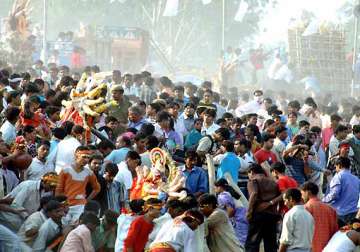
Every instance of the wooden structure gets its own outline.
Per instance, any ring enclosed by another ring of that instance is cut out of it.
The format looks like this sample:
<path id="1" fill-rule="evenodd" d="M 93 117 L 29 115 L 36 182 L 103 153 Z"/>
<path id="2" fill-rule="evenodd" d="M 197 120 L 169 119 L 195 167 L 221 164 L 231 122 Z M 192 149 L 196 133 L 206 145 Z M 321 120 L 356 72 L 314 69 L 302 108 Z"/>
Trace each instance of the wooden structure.
<path id="1" fill-rule="evenodd" d="M 302 36 L 306 28 L 300 27 L 288 30 L 288 39 L 290 60 L 295 66 L 295 71 L 298 77 L 302 78 L 310 74 L 314 75 L 318 79 L 322 89 L 331 92 L 339 92 L 345 95 L 350 93 L 350 87 L 352 78 L 351 63 L 346 60 L 346 46 L 345 31 L 343 28 L 331 29 L 319 29 L 320 31 L 312 35 Z"/>

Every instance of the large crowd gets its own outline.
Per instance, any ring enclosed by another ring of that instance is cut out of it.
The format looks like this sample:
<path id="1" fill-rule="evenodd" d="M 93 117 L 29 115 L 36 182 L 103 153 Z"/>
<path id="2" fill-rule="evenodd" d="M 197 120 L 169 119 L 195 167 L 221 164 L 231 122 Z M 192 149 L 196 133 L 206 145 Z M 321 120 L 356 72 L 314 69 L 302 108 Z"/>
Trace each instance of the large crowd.
<path id="1" fill-rule="evenodd" d="M 86 67 L 82 73 L 51 63 L 46 66 L 38 60 L 27 72 L 18 72 L 13 68 L 4 65 L 0 66 L 0 109 L 1 113 L 0 142 L 0 251 L 10 252 L 27 251 L 62 251 L 187 252 L 203 251 L 220 252 L 258 251 L 273 252 L 351 252 L 360 244 L 360 214 L 358 205 L 360 190 L 360 107 L 355 99 L 338 99 L 327 94 L 312 97 L 299 90 L 295 93 L 267 90 L 243 90 L 239 87 L 223 88 L 218 93 L 210 80 L 197 86 L 190 82 L 175 83 L 166 76 L 157 78 L 147 71 L 134 74 L 123 74 L 118 70 L 101 73 L 98 66 Z"/>

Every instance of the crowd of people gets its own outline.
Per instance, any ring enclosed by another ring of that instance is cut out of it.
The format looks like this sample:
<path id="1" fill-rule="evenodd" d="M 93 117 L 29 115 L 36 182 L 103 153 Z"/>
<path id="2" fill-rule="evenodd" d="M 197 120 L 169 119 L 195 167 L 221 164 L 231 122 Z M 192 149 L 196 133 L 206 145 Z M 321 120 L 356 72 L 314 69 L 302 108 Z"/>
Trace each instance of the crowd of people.
<path id="1" fill-rule="evenodd" d="M 261 248 L 266 252 L 347 252 L 354 251 L 360 243 L 359 181 L 360 169 L 360 108 L 353 99 L 335 103 L 330 96 L 308 97 L 302 92 L 294 94 L 283 91 L 222 89 L 218 94 L 210 81 L 204 81 L 199 87 L 189 82 L 175 84 L 166 76 L 156 78 L 146 71 L 134 74 L 123 74 L 118 70 L 102 75 L 98 66 L 85 67 L 84 73 L 73 72 L 66 66 L 57 66 L 54 62 L 46 66 L 38 60 L 28 72 L 20 73 L 8 66 L 2 66 L 0 72 L 1 103 L 0 175 L 0 251 L 59 251 L 190 252 L 201 251 L 222 252 L 241 251 L 258 252 Z M 99 86 L 103 90 L 92 101 L 88 96 Z M 73 99 L 72 107 L 64 106 Z"/>

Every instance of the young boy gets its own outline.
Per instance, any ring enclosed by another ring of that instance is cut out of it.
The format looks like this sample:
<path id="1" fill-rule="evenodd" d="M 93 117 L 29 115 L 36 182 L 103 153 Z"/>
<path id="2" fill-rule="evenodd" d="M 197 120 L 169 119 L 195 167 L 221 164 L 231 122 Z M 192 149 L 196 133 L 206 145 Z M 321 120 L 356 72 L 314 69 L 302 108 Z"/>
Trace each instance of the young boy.
<path id="1" fill-rule="evenodd" d="M 126 191 L 125 186 L 124 184 L 118 181 L 114 180 L 114 178 L 118 172 L 118 168 L 116 164 L 112 163 L 106 163 L 105 167 L 105 171 L 104 175 L 106 183 L 106 196 L 108 209 L 112 210 L 119 214 L 120 214 L 120 210 L 125 207 L 125 195 Z"/>

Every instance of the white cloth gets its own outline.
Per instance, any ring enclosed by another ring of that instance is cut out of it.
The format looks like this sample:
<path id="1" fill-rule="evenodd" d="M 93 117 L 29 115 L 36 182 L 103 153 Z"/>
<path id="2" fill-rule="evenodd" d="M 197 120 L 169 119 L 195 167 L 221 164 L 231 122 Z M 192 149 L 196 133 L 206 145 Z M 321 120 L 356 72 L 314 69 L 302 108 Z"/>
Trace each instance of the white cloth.
<path id="1" fill-rule="evenodd" d="M 243 105 L 236 108 L 235 113 L 237 117 L 240 117 L 247 114 L 253 113 L 257 113 L 261 108 L 261 104 L 257 101 L 253 100 L 254 101 L 249 101 L 249 102 Z"/>
<path id="2" fill-rule="evenodd" d="M 60 141 L 57 147 L 57 151 L 55 161 L 55 171 L 59 174 L 63 168 L 67 167 L 71 167 L 75 162 L 75 152 L 76 148 L 80 146 L 81 144 L 77 139 L 71 136 L 69 136 L 64 139 Z"/>
<path id="3" fill-rule="evenodd" d="M 46 251 L 47 252 L 46 247 L 47 244 L 55 238 L 60 231 L 60 227 L 50 218 L 48 218 L 43 224 L 40 229 L 36 238 L 33 245 L 33 252 L 42 252 Z"/>
<path id="4" fill-rule="evenodd" d="M 314 220 L 311 214 L 305 209 L 304 205 L 295 205 L 285 214 L 283 222 L 282 231 L 280 239 L 280 243 L 287 245 L 287 249 L 291 250 L 296 248 L 299 249 L 311 249 L 311 247 L 314 231 Z"/>
<path id="5" fill-rule="evenodd" d="M 15 125 L 11 124 L 10 122 L 6 120 L 2 126 L 1 125 L 0 131 L 2 134 L 2 138 L 6 144 L 11 144 L 15 141 L 16 137 L 16 129 Z"/>
<path id="6" fill-rule="evenodd" d="M 127 165 L 125 161 L 124 161 L 119 164 L 118 165 L 118 172 L 115 177 L 114 180 L 124 184 L 126 189 L 126 190 L 130 190 L 130 189 L 132 185 L 133 178 L 131 173 L 129 170 Z"/>
<path id="7" fill-rule="evenodd" d="M 334 134 L 330 139 L 329 146 L 329 157 L 330 157 L 337 154 L 339 150 L 339 146 L 340 142 L 335 136 Z M 351 147 L 350 146 L 349 152 L 349 156 L 354 156 L 354 153 Z"/>
<path id="8" fill-rule="evenodd" d="M 360 124 L 360 117 L 358 117 L 355 115 L 351 118 L 350 123 L 351 126 L 358 125 Z"/>
<path id="9" fill-rule="evenodd" d="M 211 134 L 215 133 L 216 130 L 220 128 L 220 126 L 214 123 L 209 127 L 207 129 L 204 125 L 204 123 L 201 129 L 201 134 L 204 135 L 213 135 Z"/>
<path id="10" fill-rule="evenodd" d="M 21 240 L 30 246 L 32 246 L 36 236 L 32 237 L 27 237 L 25 233 L 30 230 L 32 229 L 36 229 L 39 230 L 44 222 L 48 219 L 47 218 L 43 211 L 37 211 L 29 216 L 25 221 L 20 228 L 18 232 L 18 236 L 22 239 Z"/>
<path id="11" fill-rule="evenodd" d="M 163 226 L 169 222 L 172 222 L 173 220 L 171 216 L 167 211 L 165 214 L 154 220 L 154 227 L 152 231 L 149 236 L 149 238 L 147 244 L 150 245 L 156 238 L 159 232 L 162 228 Z"/>
<path id="12" fill-rule="evenodd" d="M 54 170 L 54 166 L 50 162 L 46 162 L 44 163 L 41 161 L 36 157 L 34 157 L 30 165 L 26 171 L 25 172 L 25 180 L 40 180 L 43 175 L 49 172 L 53 172 Z"/>
<path id="13" fill-rule="evenodd" d="M 19 184 L 19 180 L 13 171 L 6 169 L 2 169 L 4 168 L 0 169 L 0 177 L 3 179 L 5 179 L 6 187 L 2 188 L 4 195 L 2 196 L 6 196 L 9 193 Z M 2 184 L 0 184 L 0 187 L 4 185 Z"/>
<path id="14" fill-rule="evenodd" d="M 160 243 L 165 242 L 172 246 L 177 252 L 190 252 L 197 251 L 198 245 L 197 247 L 194 231 L 189 228 L 185 223 L 176 219 L 170 222 L 167 222 L 163 225 L 152 244 Z"/>
<path id="15" fill-rule="evenodd" d="M 351 252 L 355 251 L 356 246 L 353 242 L 347 235 L 347 232 L 345 232 L 337 231 L 332 237 L 326 246 L 323 250 L 323 252 Z"/>
<path id="16" fill-rule="evenodd" d="M 41 194 L 40 189 L 40 185 L 41 181 L 37 181 L 29 180 L 28 181 L 24 181 L 22 182 L 9 193 L 7 197 L 15 198 L 14 199 L 12 204 L 17 206 L 18 207 L 22 207 L 26 209 L 29 215 L 35 212 L 36 212 L 40 205 Z"/>
<path id="17" fill-rule="evenodd" d="M 245 153 L 245 155 L 241 157 L 239 157 L 241 165 L 240 166 L 240 172 L 246 172 L 251 164 L 256 162 L 255 161 L 253 155 L 250 151 L 249 153 Z"/>

